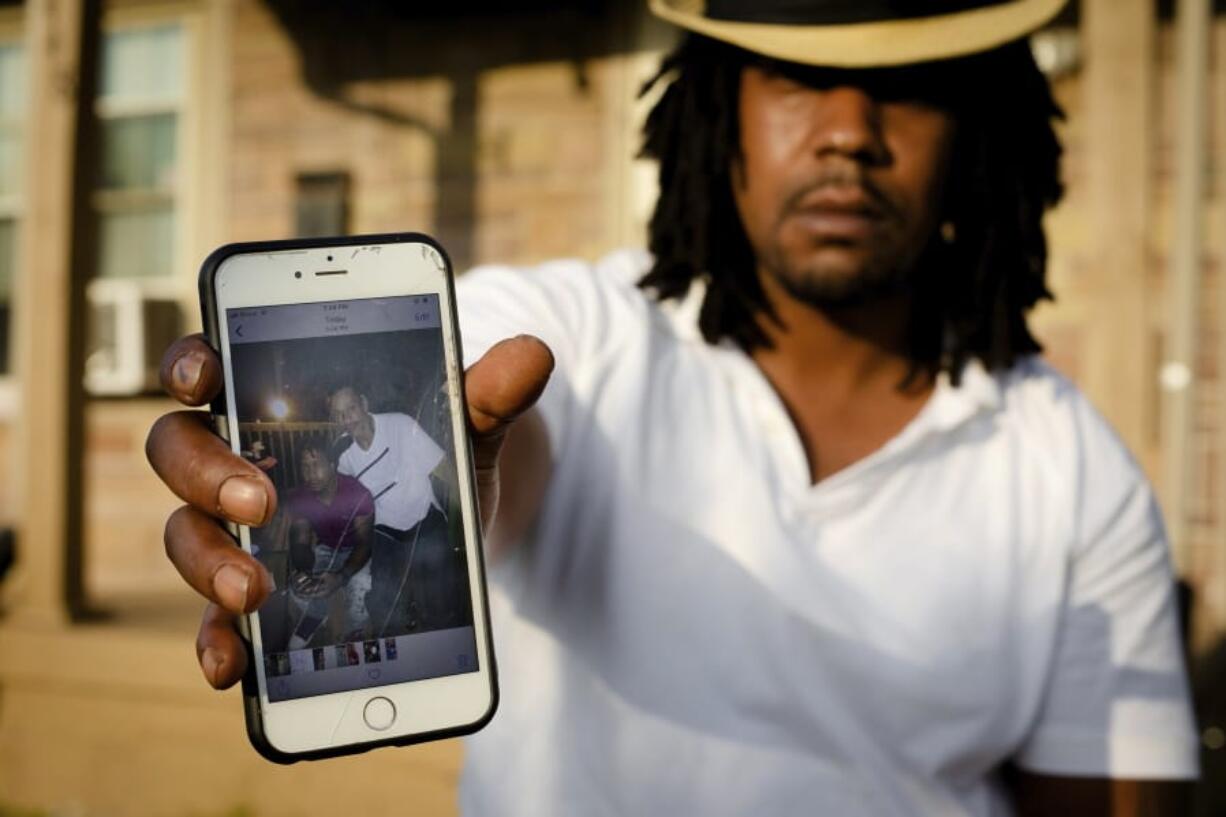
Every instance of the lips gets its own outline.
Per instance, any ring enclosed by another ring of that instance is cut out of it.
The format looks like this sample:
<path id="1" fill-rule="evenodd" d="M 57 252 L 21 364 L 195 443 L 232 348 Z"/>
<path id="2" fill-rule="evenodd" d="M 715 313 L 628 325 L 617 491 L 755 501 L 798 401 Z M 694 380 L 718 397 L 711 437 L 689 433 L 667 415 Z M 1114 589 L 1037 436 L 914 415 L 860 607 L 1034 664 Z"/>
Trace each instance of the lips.
<path id="1" fill-rule="evenodd" d="M 856 186 L 825 186 L 815 190 L 801 198 L 792 209 L 790 216 L 805 230 L 820 240 L 851 241 L 867 238 L 876 230 L 884 215 L 881 209 L 864 188 Z"/>
<path id="2" fill-rule="evenodd" d="M 866 189 L 858 185 L 824 185 L 808 193 L 797 202 L 796 209 L 804 211 L 810 210 L 859 214 L 876 217 L 880 217 L 881 209 Z"/>

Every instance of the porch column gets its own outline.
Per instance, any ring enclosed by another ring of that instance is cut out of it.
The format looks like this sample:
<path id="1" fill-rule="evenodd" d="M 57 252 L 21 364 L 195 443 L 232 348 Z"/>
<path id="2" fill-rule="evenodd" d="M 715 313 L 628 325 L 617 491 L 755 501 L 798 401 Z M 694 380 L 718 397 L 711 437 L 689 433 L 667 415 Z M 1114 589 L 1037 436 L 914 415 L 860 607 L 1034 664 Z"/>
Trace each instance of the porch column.
<path id="1" fill-rule="evenodd" d="M 84 275 L 94 254 L 88 196 L 95 180 L 93 153 L 97 146 L 92 105 L 95 97 L 100 0 L 26 0 L 26 45 L 29 85 L 24 194 L 15 303 L 16 372 L 21 394 L 14 474 L 18 498 L 17 561 L 9 599 L 11 620 L 49 626 L 65 623 L 84 610 L 81 529 L 82 510 Z"/>

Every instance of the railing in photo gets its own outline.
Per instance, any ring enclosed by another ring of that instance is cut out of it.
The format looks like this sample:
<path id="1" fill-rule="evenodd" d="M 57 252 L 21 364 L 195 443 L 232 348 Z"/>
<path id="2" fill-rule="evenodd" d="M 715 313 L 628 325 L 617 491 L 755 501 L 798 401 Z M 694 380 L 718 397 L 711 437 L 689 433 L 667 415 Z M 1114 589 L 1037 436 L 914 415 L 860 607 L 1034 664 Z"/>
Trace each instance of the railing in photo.
<path id="1" fill-rule="evenodd" d="M 308 421 L 290 422 L 275 421 L 271 422 L 247 422 L 239 424 L 240 439 L 243 456 L 264 469 L 281 493 L 298 486 L 302 481 L 300 465 L 301 452 L 308 442 L 332 446 L 340 435 L 339 426 L 330 422 Z"/>

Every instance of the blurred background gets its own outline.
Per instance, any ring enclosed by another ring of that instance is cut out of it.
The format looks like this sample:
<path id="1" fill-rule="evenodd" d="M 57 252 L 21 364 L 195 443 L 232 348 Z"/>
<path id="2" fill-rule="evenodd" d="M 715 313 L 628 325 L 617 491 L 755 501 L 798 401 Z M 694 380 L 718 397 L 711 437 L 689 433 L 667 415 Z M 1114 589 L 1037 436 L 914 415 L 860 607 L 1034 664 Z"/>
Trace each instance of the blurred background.
<path id="1" fill-rule="evenodd" d="M 192 652 L 199 605 L 162 554 L 162 525 L 177 503 L 146 466 L 142 443 L 152 420 L 172 407 L 154 391 L 156 362 L 170 339 L 199 328 L 195 272 L 207 252 L 224 241 L 418 229 L 438 236 L 460 270 L 485 261 L 525 263 L 640 244 L 654 193 L 653 166 L 634 160 L 644 103 L 636 94 L 675 35 L 636 0 L 535 0 L 426 4 L 381 0 L 351 3 L 300 0 L 29 0 L 0 7 L 0 815 L 188 815 L 453 814 L 462 746 L 454 741 L 287 768 L 267 764 L 246 745 L 238 692 L 210 693 Z M 1069 118 L 1064 124 L 1066 199 L 1048 220 L 1055 303 L 1040 306 L 1034 321 L 1051 360 L 1086 390 L 1135 452 L 1161 494 L 1184 592 L 1186 633 L 1201 722 L 1205 776 L 1197 794 L 1197 814 L 1226 815 L 1226 423 L 1226 292 L 1222 277 L 1226 213 L 1226 4 L 1220 0 L 1078 0 L 1031 43 Z"/>

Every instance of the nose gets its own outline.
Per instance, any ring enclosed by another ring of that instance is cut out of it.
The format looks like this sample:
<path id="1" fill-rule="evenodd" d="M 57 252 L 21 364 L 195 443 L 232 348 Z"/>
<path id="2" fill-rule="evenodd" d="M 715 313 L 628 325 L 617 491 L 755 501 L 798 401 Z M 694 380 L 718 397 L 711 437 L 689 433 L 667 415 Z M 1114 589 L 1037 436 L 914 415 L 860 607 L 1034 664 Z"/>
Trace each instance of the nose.
<path id="1" fill-rule="evenodd" d="M 817 148 L 819 155 L 837 154 L 870 164 L 883 163 L 888 156 L 882 133 L 881 112 L 879 103 L 863 89 L 850 86 L 836 86 L 822 92 L 823 99 L 820 109 Z"/>

